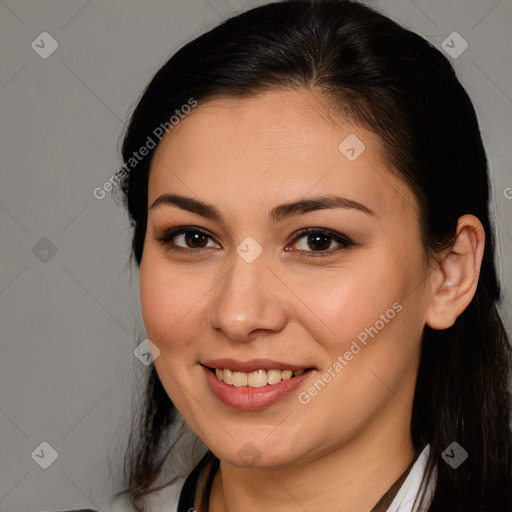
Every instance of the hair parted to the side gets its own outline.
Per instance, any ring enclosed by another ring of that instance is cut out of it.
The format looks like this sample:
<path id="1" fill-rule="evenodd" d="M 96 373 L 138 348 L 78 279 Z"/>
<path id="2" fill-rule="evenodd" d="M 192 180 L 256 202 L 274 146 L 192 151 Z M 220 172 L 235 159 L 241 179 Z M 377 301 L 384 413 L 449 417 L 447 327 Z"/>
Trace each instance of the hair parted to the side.
<path id="1" fill-rule="evenodd" d="M 307 88 L 315 90 L 332 105 L 332 110 L 379 135 L 385 143 L 388 167 L 413 190 L 420 206 L 421 236 L 428 256 L 451 245 L 459 216 L 471 213 L 481 221 L 485 230 L 486 243 L 477 290 L 473 300 L 451 328 L 437 331 L 425 326 L 420 365 L 413 406 L 411 432 L 416 449 L 430 442 L 431 448 L 427 470 L 437 469 L 437 482 L 430 512 L 504 512 L 512 510 L 511 479 L 512 452 L 510 426 L 510 342 L 496 306 L 501 296 L 494 260 L 494 231 L 489 212 L 490 190 L 486 156 L 474 107 L 446 57 L 423 38 L 368 7 L 351 0 L 289 0 L 260 6 L 231 18 L 181 48 L 158 71 L 142 95 L 132 115 L 124 137 L 122 156 L 127 162 L 158 125 L 165 122 L 192 97 L 200 104 L 219 95 L 246 97 L 266 91 Z M 124 492 L 138 511 L 144 511 L 144 500 L 160 471 L 162 461 L 156 455 L 165 433 L 176 417 L 176 410 L 151 366 L 143 414 L 134 424 L 125 460 L 126 488 Z M 133 225 L 133 256 L 140 265 L 147 222 L 148 176 L 153 150 L 121 179 L 121 191 Z M 454 440 L 467 450 L 470 456 L 459 468 L 453 469 L 441 458 L 442 453 Z"/>

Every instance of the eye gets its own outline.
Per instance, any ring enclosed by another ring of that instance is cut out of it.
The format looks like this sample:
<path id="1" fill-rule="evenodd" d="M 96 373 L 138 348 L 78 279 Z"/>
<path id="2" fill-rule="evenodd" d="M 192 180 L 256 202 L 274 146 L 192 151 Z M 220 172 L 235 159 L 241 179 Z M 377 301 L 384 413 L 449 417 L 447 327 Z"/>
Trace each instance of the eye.
<path id="1" fill-rule="evenodd" d="M 355 245 L 351 239 L 341 233 L 323 228 L 307 228 L 300 232 L 293 242 L 296 246 L 298 251 L 306 253 L 304 256 L 309 257 L 324 256 L 329 255 L 342 249 L 350 247 Z M 291 250 L 287 248 L 285 250 Z"/>
<path id="2" fill-rule="evenodd" d="M 308 257 L 328 256 L 342 249 L 357 245 L 348 237 L 335 231 L 323 228 L 307 228 L 299 232 L 291 244 L 284 249 L 287 251 L 295 250 L 303 256 Z M 164 246 L 166 250 L 196 255 L 204 254 L 203 249 L 214 247 L 218 249 L 221 248 L 205 230 L 192 226 L 185 226 L 167 230 L 160 235 L 152 237 L 158 242 Z M 295 249 L 290 249 L 293 244 L 297 245 Z"/>
<path id="3" fill-rule="evenodd" d="M 200 253 L 202 248 L 213 247 L 219 248 L 218 244 L 214 242 L 209 234 L 199 228 L 193 227 L 181 227 L 168 230 L 161 235 L 152 237 L 158 242 L 162 244 L 166 249 L 176 251 L 182 251 L 190 253 Z"/>

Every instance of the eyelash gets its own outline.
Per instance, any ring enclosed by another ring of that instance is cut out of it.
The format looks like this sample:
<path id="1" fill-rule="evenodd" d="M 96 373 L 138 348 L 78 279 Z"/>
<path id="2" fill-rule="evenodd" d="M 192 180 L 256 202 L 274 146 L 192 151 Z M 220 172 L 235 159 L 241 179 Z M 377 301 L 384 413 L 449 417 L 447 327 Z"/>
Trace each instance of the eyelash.
<path id="1" fill-rule="evenodd" d="M 295 242 L 299 239 L 310 234 L 319 234 L 324 235 L 333 240 L 341 245 L 333 249 L 322 251 L 308 251 L 298 250 L 301 257 L 310 258 L 323 257 L 331 255 L 339 250 L 348 248 L 356 245 L 349 237 L 335 231 L 324 228 L 307 228 L 303 227 L 300 231 L 296 233 L 291 243 Z M 195 256 L 200 256 L 202 252 L 200 248 L 193 249 L 177 246 L 170 241 L 176 236 L 185 233 L 200 233 L 210 238 L 212 238 L 207 232 L 199 228 L 192 226 L 183 226 L 185 227 L 173 228 L 166 231 L 161 235 L 152 237 L 158 242 L 164 246 L 166 250 L 172 251 Z"/>

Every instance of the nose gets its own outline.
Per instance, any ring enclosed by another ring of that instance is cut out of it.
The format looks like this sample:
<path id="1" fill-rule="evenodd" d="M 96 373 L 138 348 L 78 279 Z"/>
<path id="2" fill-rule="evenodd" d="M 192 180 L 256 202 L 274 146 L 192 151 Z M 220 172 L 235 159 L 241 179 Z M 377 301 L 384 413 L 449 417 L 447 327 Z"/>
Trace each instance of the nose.
<path id="1" fill-rule="evenodd" d="M 289 317 L 282 284 L 268 267 L 262 253 L 253 263 L 248 263 L 236 254 L 231 268 L 215 288 L 211 307 L 208 312 L 208 322 L 211 328 L 217 332 L 223 334 L 234 341 L 249 342 L 262 335 L 280 332 L 285 326 Z"/>

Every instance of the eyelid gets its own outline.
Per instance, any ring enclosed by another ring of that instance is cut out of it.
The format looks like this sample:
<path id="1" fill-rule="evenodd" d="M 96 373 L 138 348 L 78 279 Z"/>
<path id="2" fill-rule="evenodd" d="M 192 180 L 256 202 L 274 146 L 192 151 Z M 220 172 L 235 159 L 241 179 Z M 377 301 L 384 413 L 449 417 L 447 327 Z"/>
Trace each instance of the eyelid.
<path id="1" fill-rule="evenodd" d="M 293 233 L 289 238 L 286 244 L 287 247 L 301 238 L 309 234 L 320 233 L 332 239 L 340 245 L 332 249 L 320 251 L 310 251 L 300 250 L 293 251 L 305 257 L 328 255 L 332 254 L 342 249 L 351 247 L 356 245 L 350 238 L 343 234 L 329 228 L 311 227 L 304 226 Z M 179 226 L 162 231 L 161 235 L 153 235 L 153 239 L 166 247 L 165 249 L 180 252 L 186 252 L 190 254 L 198 254 L 202 252 L 201 249 L 211 250 L 211 247 L 189 248 L 176 245 L 169 241 L 176 236 L 182 234 L 189 232 L 198 232 L 203 234 L 213 241 L 215 244 L 220 245 L 208 231 L 202 228 L 195 226 Z"/>
<path id="2" fill-rule="evenodd" d="M 328 228 L 311 226 L 302 226 L 289 237 L 288 243 L 304 235 L 312 233 L 321 233 L 329 236 L 342 242 L 352 243 L 352 240 L 347 236 L 337 231 Z"/>
<path id="3" fill-rule="evenodd" d="M 296 241 L 306 235 L 317 233 L 325 235 L 340 244 L 338 247 L 322 251 L 311 251 L 297 250 L 298 253 L 302 253 L 303 255 L 308 257 L 313 256 L 320 256 L 324 255 L 326 256 L 334 253 L 341 249 L 347 248 L 357 245 L 348 236 L 333 230 L 327 228 L 313 227 L 305 227 L 300 230 L 295 232 L 291 237 L 291 241 L 286 244 L 297 242 Z"/>
<path id="4" fill-rule="evenodd" d="M 209 238 L 218 245 L 220 245 L 208 231 L 202 228 L 195 226 L 178 226 L 173 228 L 165 229 L 158 235 L 154 234 L 153 239 L 167 247 L 170 250 L 183 251 L 198 252 L 200 248 L 190 248 L 179 246 L 173 246 L 170 241 L 175 236 L 189 232 L 197 232 L 201 233 Z M 207 248 L 211 250 L 211 247 Z"/>

